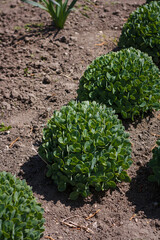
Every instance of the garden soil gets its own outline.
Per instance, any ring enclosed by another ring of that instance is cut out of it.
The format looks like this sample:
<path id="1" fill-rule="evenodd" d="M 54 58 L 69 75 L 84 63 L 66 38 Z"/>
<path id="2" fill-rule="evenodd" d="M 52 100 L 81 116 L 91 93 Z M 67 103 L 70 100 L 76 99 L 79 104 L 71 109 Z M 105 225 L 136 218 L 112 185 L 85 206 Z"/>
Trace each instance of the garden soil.
<path id="1" fill-rule="evenodd" d="M 54 26 L 49 15 L 42 10 L 23 3 L 19 0 L 0 0 L 1 4 L 0 9 L 0 123 L 13 127 L 6 132 L 0 132 L 0 171 L 7 171 L 26 181 L 32 187 L 34 195 L 44 208 L 45 226 L 45 231 L 42 239 L 59 240 L 111 240 L 156 240 L 160 239 L 160 190 L 156 184 L 147 181 L 151 171 L 147 164 L 152 156 L 152 151 L 160 134 L 160 111 L 145 116 L 143 120 L 137 119 L 133 122 L 123 121 L 126 131 L 130 133 L 130 139 L 132 143 L 132 155 L 133 163 L 128 172 L 131 179 L 131 183 L 119 183 L 114 191 L 108 191 L 99 193 L 95 192 L 87 199 L 69 200 L 69 190 L 60 193 L 52 180 L 46 177 L 46 165 L 38 155 L 37 151 L 42 139 L 42 130 L 55 109 L 59 109 L 70 101 L 76 99 L 79 80 L 87 67 L 95 58 L 117 48 L 117 44 L 122 28 L 130 13 L 146 1 L 140 0 L 136 2 L 129 0 L 110 1 L 104 0 L 79 0 L 76 5 L 75 11 L 70 14 L 63 30 L 58 31 Z"/>

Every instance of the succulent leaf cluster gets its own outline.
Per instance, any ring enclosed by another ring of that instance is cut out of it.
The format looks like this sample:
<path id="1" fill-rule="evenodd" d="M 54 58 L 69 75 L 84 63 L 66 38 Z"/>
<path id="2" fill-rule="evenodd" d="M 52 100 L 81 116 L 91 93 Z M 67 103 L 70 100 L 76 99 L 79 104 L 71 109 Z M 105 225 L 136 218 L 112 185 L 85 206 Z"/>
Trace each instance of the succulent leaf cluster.
<path id="1" fill-rule="evenodd" d="M 4 172 L 0 172 L 0 240 L 37 240 L 41 237 L 44 230 L 43 225 L 44 221 L 43 216 L 43 210 L 34 197 L 32 192 L 31 187 L 28 186 L 24 180 L 23 181 L 17 178 L 10 173 Z"/>
<path id="2" fill-rule="evenodd" d="M 159 98 L 160 100 L 160 72 L 157 66 L 153 62 L 151 58 L 146 54 L 142 52 L 131 47 L 127 49 L 123 49 L 117 52 L 111 52 L 106 55 L 103 55 L 94 60 L 89 66 L 80 80 L 78 92 L 78 99 L 82 101 L 87 100 L 96 101 L 105 104 L 109 107 L 112 107 L 116 113 L 120 114 L 124 118 L 129 118 L 133 119 L 135 115 L 136 116 L 142 116 L 146 112 L 153 109 L 159 109 L 160 107 Z"/>
<path id="3" fill-rule="evenodd" d="M 129 134 L 124 131 L 124 128 L 121 122 L 117 117 L 112 109 L 98 103 L 86 101 L 82 102 L 71 101 L 67 106 L 63 106 L 60 111 L 55 111 L 52 117 L 48 122 L 47 126 L 43 131 L 43 142 L 39 149 L 40 156 L 48 162 L 48 169 L 47 176 L 52 178 L 57 185 L 59 191 L 64 191 L 69 185 L 71 189 L 70 199 L 75 200 L 80 195 L 83 197 L 87 197 L 90 193 L 91 187 L 98 191 L 105 190 L 109 188 L 115 188 L 117 181 L 128 181 L 130 180 L 126 172 L 132 163 L 130 154 L 131 152 L 131 145 L 128 138 Z"/>
<path id="4" fill-rule="evenodd" d="M 160 64 L 160 1 L 152 1 L 151 3 L 143 5 L 138 8 L 133 12 L 131 14 L 128 19 L 128 21 L 124 24 L 121 35 L 119 41 L 118 46 L 124 48 L 133 47 L 137 49 L 139 49 L 144 52 L 151 56 L 152 56 L 153 60 L 156 64 Z"/>
<path id="5" fill-rule="evenodd" d="M 146 3 L 150 3 L 152 1 L 160 1 L 158 0 L 146 0 Z"/>

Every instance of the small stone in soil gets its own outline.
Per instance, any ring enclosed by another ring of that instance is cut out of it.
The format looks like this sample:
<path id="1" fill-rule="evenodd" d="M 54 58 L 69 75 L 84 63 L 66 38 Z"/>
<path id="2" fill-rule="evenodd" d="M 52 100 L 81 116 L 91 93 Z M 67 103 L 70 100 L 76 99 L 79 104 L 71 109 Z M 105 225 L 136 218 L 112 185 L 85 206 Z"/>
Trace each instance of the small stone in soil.
<path id="1" fill-rule="evenodd" d="M 68 43 L 68 41 L 66 37 L 64 36 L 63 36 L 58 40 L 63 43 Z"/>
<path id="2" fill-rule="evenodd" d="M 6 102 L 2 102 L 2 104 L 1 102 L 2 106 L 8 110 L 12 109 L 11 108 L 11 105 L 10 104 Z"/>
<path id="3" fill-rule="evenodd" d="M 51 82 L 51 80 L 50 76 L 45 76 L 43 79 L 42 83 L 45 84 L 50 84 Z"/>
<path id="4" fill-rule="evenodd" d="M 11 97 L 13 98 L 17 98 L 19 94 L 14 88 L 11 92 Z"/>
<path id="5" fill-rule="evenodd" d="M 120 13 L 120 10 L 117 10 L 115 11 L 111 14 L 116 15 L 118 15 L 116 16 L 120 15 L 121 11 Z"/>

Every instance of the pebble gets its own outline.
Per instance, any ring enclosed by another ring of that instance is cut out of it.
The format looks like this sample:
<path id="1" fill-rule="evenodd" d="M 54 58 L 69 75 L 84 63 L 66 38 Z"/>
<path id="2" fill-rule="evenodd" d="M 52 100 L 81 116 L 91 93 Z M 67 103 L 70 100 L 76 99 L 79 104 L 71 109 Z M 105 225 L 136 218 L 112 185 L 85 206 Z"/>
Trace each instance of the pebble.
<path id="1" fill-rule="evenodd" d="M 57 69 L 56 72 L 57 74 L 61 74 L 61 70 L 59 69 Z"/>
<path id="2" fill-rule="evenodd" d="M 39 126 L 35 125 L 33 127 L 33 132 L 36 133 L 34 132 L 38 131 L 38 127 Z"/>
<path id="3" fill-rule="evenodd" d="M 34 64 L 34 68 L 40 69 L 41 67 L 42 65 L 43 67 L 43 62 L 39 61 L 36 61 Z"/>
<path id="4" fill-rule="evenodd" d="M 45 84 L 50 84 L 51 82 L 51 80 L 50 76 L 45 76 L 43 79 L 42 83 Z"/>
<path id="5" fill-rule="evenodd" d="M 34 103 L 36 98 L 34 94 L 30 93 L 28 95 L 29 99 L 28 100 L 29 105 L 30 103 Z"/>
<path id="6" fill-rule="evenodd" d="M 9 99 L 10 97 L 10 93 L 8 92 L 6 92 L 3 94 L 6 99 Z"/>
<path id="7" fill-rule="evenodd" d="M 70 40 L 75 41 L 79 40 L 78 39 L 76 36 L 72 36 L 71 35 Z"/>
<path id="8" fill-rule="evenodd" d="M 137 163 L 138 166 L 142 166 L 143 164 L 141 160 L 140 159 Z"/>
<path id="9" fill-rule="evenodd" d="M 120 13 L 120 10 L 117 10 L 112 13 L 112 14 L 117 16 L 120 15 L 121 11 Z"/>
<path id="10" fill-rule="evenodd" d="M 11 96 L 12 98 L 16 98 L 20 95 L 19 94 L 14 88 L 11 92 Z"/>
<path id="11" fill-rule="evenodd" d="M 50 64 L 50 69 L 52 69 L 53 71 L 57 71 L 55 70 L 59 69 L 59 63 L 57 62 Z"/>
<path id="12" fill-rule="evenodd" d="M 41 60 L 45 60 L 44 61 L 48 60 L 48 56 L 49 58 L 48 54 L 44 54 L 41 56 Z"/>
<path id="13" fill-rule="evenodd" d="M 11 8 L 15 8 L 17 6 L 15 4 L 11 4 L 10 7 Z"/>
<path id="14" fill-rule="evenodd" d="M 57 54 L 56 53 L 52 53 L 54 54 L 51 54 L 53 58 L 57 58 Z"/>
<path id="15" fill-rule="evenodd" d="M 7 110 L 11 110 L 11 105 L 8 103 L 4 101 L 4 102 L 1 103 L 3 107 L 7 109 Z"/>
<path id="16" fill-rule="evenodd" d="M 104 12 L 110 12 L 112 10 L 108 7 L 106 8 L 104 8 Z"/>
<path id="17" fill-rule="evenodd" d="M 69 42 L 65 36 L 63 36 L 58 40 L 63 43 L 68 43 Z"/>
<path id="18" fill-rule="evenodd" d="M 98 17 L 103 18 L 107 17 L 106 16 L 106 14 L 102 14 Z"/>

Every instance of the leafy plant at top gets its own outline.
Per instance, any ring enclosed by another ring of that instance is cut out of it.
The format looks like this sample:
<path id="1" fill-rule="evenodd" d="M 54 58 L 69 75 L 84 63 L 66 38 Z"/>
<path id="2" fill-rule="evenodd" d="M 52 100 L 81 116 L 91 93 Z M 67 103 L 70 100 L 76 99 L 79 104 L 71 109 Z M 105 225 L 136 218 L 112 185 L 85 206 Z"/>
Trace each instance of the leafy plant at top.
<path id="1" fill-rule="evenodd" d="M 159 186 L 160 184 L 160 140 L 158 140 L 157 143 L 158 146 L 152 150 L 153 154 L 153 156 L 149 163 L 149 165 L 152 169 L 153 173 L 154 174 L 149 176 L 149 181 L 153 182 L 157 182 Z"/>
<path id="2" fill-rule="evenodd" d="M 119 41 L 118 46 L 124 48 L 133 47 L 142 51 L 148 53 L 148 55 L 152 56 L 154 62 L 158 64 L 159 62 L 160 64 L 160 1 L 154 1 L 149 4 L 144 5 L 138 8 L 132 13 L 128 19 L 127 23 L 124 24 L 121 35 Z"/>
<path id="3" fill-rule="evenodd" d="M 91 64 L 87 69 L 81 79 L 78 91 L 78 96 L 79 100 L 94 100 L 98 102 L 103 103 L 115 109 L 116 113 L 120 113 L 123 118 L 132 118 L 133 121 L 135 115 L 141 115 L 145 112 L 152 109 L 160 109 L 160 103 L 159 101 L 160 97 L 160 73 L 158 67 L 153 63 L 152 59 L 148 55 L 143 53 L 139 50 L 132 48 L 124 49 L 118 52 L 111 52 L 106 55 L 101 56 L 94 60 Z"/>
<path id="4" fill-rule="evenodd" d="M 5 126 L 4 123 L 1 123 L 0 126 L 0 132 L 1 132 L 7 131 L 13 127 L 10 126 Z"/>
<path id="5" fill-rule="evenodd" d="M 21 1 L 32 5 L 40 8 L 48 12 L 52 18 L 56 27 L 57 27 L 60 29 L 62 29 L 63 28 L 67 18 L 70 13 L 73 9 L 74 5 L 76 4 L 77 0 L 72 0 L 72 1 L 68 6 L 68 0 L 62 1 L 64 0 L 42 0 L 40 1 L 41 3 L 30 0 L 21 0 Z"/>
<path id="6" fill-rule="evenodd" d="M 43 210 L 37 202 L 33 195 L 31 188 L 26 183 L 24 180 L 22 181 L 14 176 L 10 173 L 4 172 L 0 172 L 0 240 L 39 240 L 44 230 L 43 226 L 44 220 L 42 217 Z"/>
<path id="7" fill-rule="evenodd" d="M 104 105 L 99 105 L 98 103 L 85 101 L 81 103 L 73 101 L 66 106 L 62 107 L 60 111 L 55 111 L 47 126 L 43 131 L 43 142 L 39 149 L 39 154 L 48 164 L 48 169 L 47 176 L 52 178 L 57 185 L 59 191 L 64 191 L 69 186 L 73 187 L 70 195 L 70 199 L 75 200 L 80 195 L 86 198 L 90 193 L 90 187 L 94 188 L 98 191 L 105 190 L 116 187 L 116 181 L 128 181 L 130 180 L 125 170 L 129 168 L 132 162 L 130 157 L 131 149 L 131 145 L 128 139 L 128 133 L 124 132 L 124 128 L 120 120 L 118 120 L 112 109 L 108 108 Z"/>
<path id="8" fill-rule="evenodd" d="M 146 0 L 146 3 L 150 3 L 152 1 L 160 1 L 160 0 Z"/>

